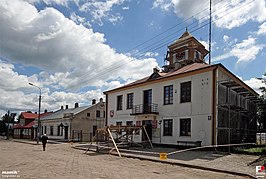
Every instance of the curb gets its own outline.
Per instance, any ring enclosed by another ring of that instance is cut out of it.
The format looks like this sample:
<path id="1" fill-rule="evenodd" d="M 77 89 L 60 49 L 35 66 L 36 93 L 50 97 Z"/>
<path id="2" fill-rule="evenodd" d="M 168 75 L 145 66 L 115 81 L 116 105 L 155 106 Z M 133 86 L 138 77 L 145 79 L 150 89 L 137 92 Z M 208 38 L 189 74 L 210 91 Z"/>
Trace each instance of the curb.
<path id="1" fill-rule="evenodd" d="M 15 140 L 11 140 L 14 142 L 22 143 L 26 144 L 35 145 L 41 145 L 39 144 L 28 141 L 25 141 Z"/>
<path id="2" fill-rule="evenodd" d="M 249 174 L 237 172 L 225 170 L 218 169 L 206 167 L 200 166 L 198 165 L 186 164 L 178 162 L 163 160 L 161 160 L 153 158 L 148 158 L 144 156 L 136 155 L 138 156 L 134 155 L 134 156 L 129 154 L 121 153 L 121 156 L 129 158 L 135 158 L 137 159 L 150 161 L 154 162 L 158 162 L 168 164 L 185 167 L 197 169 L 203 170 L 216 172 L 229 174 L 234 175 L 235 175 L 252 178 L 252 179 L 256 179 L 256 177 Z M 74 149 L 83 150 L 88 150 L 85 148 L 77 147 L 73 147 Z M 109 153 L 112 155 L 119 156 L 117 153 Z M 92 151 L 91 149 L 90 151 Z"/>

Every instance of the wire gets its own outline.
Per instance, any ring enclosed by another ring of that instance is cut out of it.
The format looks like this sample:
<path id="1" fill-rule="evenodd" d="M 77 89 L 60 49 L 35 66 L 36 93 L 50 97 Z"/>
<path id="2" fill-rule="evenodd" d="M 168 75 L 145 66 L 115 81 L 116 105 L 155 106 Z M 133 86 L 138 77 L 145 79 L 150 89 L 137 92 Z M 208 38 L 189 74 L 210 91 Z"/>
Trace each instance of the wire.
<path id="1" fill-rule="evenodd" d="M 132 59 L 128 61 L 124 63 L 123 63 L 111 68 L 104 68 L 104 73 L 92 76 L 92 77 L 87 79 L 81 80 L 75 84 L 80 84 L 80 82 L 88 82 L 92 80 L 96 77 L 100 77 L 117 69 L 124 65 L 125 65 L 135 60 L 133 59 Z M 171 40 L 166 40 L 162 42 L 156 46 L 148 49 L 148 50 L 145 51 L 148 52 L 152 51 L 152 52 L 161 48 L 168 44 L 169 42 L 173 40 L 173 38 L 169 39 Z M 245 6 L 255 1 L 256 0 L 253 0 L 245 4 L 238 7 L 239 8 L 234 9 L 228 13 L 226 13 L 218 18 L 212 21 L 212 23 L 220 19 L 229 14 L 230 14 L 235 11 L 240 9 Z M 203 24 L 205 21 L 203 21 L 201 26 L 189 32 L 191 32 L 192 33 L 199 30 L 200 29 L 208 25 L 209 23 L 210 22 Z M 167 36 L 167 38 L 171 36 L 172 36 L 178 32 L 182 31 L 180 30 Z M 76 88 L 76 86 L 72 86 L 72 85 L 69 87 L 64 89 L 71 89 Z M 139 58 L 145 56 L 145 54 L 141 54 L 140 56 L 139 54 Z M 147 47 L 143 48 L 146 49 L 147 49 Z M 148 46 L 149 47 L 153 45 Z M 195 27 L 194 25 L 193 28 Z M 122 62 L 117 62 L 120 63 Z M 207 19 L 206 21 L 208 21 Z M 228 4 L 227 5 L 228 7 Z"/>
<path id="2" fill-rule="evenodd" d="M 140 44 L 133 47 L 126 51 L 125 53 L 127 53 L 135 49 L 136 48 L 141 46 L 147 43 L 148 42 L 149 42 L 165 33 L 174 28 L 190 20 L 191 19 L 207 10 L 209 9 L 207 8 L 206 8 L 203 10 L 198 12 L 190 17 L 179 23 L 158 34 L 155 36 L 141 43 Z M 84 77 L 90 73 L 90 74 L 99 68 L 94 68 L 93 70 L 87 73 L 86 73 L 80 77 L 78 78 L 80 78 Z M 69 89 L 73 88 L 76 86 L 72 85 L 78 82 L 74 82 L 72 83 L 71 83 L 70 87 L 67 88 Z M 135 52 L 137 56 L 137 54 L 140 54 L 142 56 L 140 53 L 141 52 Z M 192 24 L 188 25 L 188 27 L 195 23 L 194 21 Z M 176 33 L 177 32 L 173 33 L 170 35 L 175 35 Z M 216 4 L 220 3 L 219 2 L 218 0 Z M 161 42 L 159 41 L 161 40 L 157 41 L 157 42 Z M 142 50 L 146 50 L 144 49 L 146 48 L 142 49 Z M 119 63 L 121 62 L 117 62 L 115 63 Z M 227 3 L 226 7 L 228 5 Z M 101 68 L 103 68 L 102 65 Z M 199 19 L 200 20 L 203 18 Z M 146 47 L 147 48 L 150 46 Z M 181 31 L 180 29 L 179 31 Z M 134 53 L 133 54 L 134 56 Z M 72 86 L 74 87 L 71 87 Z"/>

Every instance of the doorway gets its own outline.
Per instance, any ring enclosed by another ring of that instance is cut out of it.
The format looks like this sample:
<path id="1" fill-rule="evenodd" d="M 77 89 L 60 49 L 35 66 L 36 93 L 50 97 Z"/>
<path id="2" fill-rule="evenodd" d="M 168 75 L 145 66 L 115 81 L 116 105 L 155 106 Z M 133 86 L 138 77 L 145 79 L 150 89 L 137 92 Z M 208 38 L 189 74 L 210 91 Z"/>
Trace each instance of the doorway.
<path id="1" fill-rule="evenodd" d="M 68 139 L 68 126 L 63 127 L 65 128 L 65 134 L 64 139 Z"/>
<path id="2" fill-rule="evenodd" d="M 152 97 L 152 89 L 148 90 L 145 90 L 143 94 L 144 95 L 143 98 L 143 113 L 147 113 L 151 112 Z"/>
<path id="3" fill-rule="evenodd" d="M 142 125 L 144 126 L 145 124 L 145 128 L 149 137 L 149 138 L 152 142 L 152 121 L 150 120 L 144 120 L 146 121 L 142 121 Z M 148 138 L 144 130 L 143 129 L 142 136 L 142 140 L 143 142 L 148 141 Z"/>

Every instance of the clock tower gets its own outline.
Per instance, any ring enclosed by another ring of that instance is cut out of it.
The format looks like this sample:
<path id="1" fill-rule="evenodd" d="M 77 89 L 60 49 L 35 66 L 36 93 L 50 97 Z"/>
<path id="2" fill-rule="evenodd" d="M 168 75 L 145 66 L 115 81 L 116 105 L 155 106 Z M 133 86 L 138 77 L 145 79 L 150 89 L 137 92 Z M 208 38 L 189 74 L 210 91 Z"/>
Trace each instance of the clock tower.
<path id="1" fill-rule="evenodd" d="M 167 60 L 169 65 L 166 67 L 170 70 L 173 69 L 177 69 L 188 64 L 195 63 L 205 63 L 204 61 L 204 57 L 208 54 L 208 50 L 206 50 L 204 46 L 186 30 L 180 38 L 175 41 L 175 42 L 168 46 L 168 51 L 166 59 Z"/>

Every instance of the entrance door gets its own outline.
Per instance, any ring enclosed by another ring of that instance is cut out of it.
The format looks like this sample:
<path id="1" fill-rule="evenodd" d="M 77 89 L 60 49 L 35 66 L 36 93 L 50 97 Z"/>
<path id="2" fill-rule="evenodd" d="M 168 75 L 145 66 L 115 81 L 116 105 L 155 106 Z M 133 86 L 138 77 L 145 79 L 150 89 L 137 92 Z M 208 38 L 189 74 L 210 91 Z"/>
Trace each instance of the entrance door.
<path id="1" fill-rule="evenodd" d="M 23 135 L 24 137 L 23 132 L 24 134 L 24 129 L 20 129 L 20 139 L 23 139 Z"/>
<path id="2" fill-rule="evenodd" d="M 64 139 L 68 139 L 68 126 L 63 127 L 65 128 L 65 135 Z"/>
<path id="3" fill-rule="evenodd" d="M 152 140 L 152 121 L 150 120 L 144 120 L 146 121 L 142 121 L 142 125 L 145 125 L 145 128 L 149 137 L 150 140 Z M 142 136 L 142 141 L 148 141 L 148 138 L 144 130 L 143 129 Z"/>
<path id="4" fill-rule="evenodd" d="M 150 89 L 151 90 L 146 90 L 144 91 L 143 102 L 143 113 L 147 113 L 151 112 L 152 97 L 152 90 Z"/>

